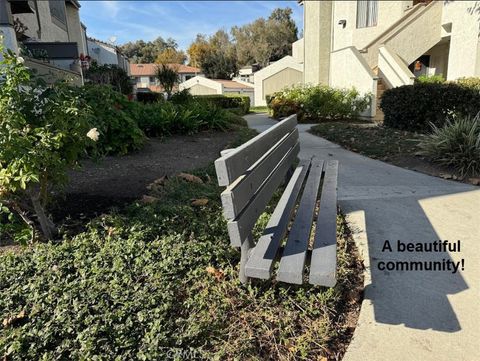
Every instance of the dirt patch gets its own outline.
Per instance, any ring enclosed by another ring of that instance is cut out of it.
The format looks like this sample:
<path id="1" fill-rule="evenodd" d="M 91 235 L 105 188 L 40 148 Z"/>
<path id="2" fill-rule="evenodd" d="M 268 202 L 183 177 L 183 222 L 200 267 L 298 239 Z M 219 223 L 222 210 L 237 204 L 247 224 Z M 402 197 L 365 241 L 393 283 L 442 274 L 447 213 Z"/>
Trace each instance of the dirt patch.
<path id="1" fill-rule="evenodd" d="M 105 211 L 112 207 L 121 206 L 145 194 L 147 186 L 155 180 L 165 175 L 169 176 L 183 171 L 187 171 L 206 166 L 219 156 L 219 152 L 234 140 L 236 136 L 235 132 L 226 133 L 220 132 L 205 132 L 192 136 L 175 136 L 165 140 L 157 139 L 149 139 L 144 148 L 140 151 L 123 156 L 106 157 L 98 161 L 84 161 L 80 169 L 69 172 L 69 183 L 64 192 L 63 196 L 59 197 L 53 213 L 56 220 L 64 219 L 68 217 L 77 218 L 89 218 Z"/>

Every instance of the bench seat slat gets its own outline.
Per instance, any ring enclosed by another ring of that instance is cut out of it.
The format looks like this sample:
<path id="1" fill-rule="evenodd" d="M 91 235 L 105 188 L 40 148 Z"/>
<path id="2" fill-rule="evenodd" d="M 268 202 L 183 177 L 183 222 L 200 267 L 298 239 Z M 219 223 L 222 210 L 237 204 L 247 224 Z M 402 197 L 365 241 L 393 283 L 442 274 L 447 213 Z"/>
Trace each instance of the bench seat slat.
<path id="1" fill-rule="evenodd" d="M 280 262 L 277 280 L 289 283 L 298 284 L 303 284 L 303 272 L 305 264 L 308 246 L 319 187 L 322 174 L 323 161 L 313 159 L 304 190 L 296 216 L 288 237 L 286 246 Z"/>
<path id="2" fill-rule="evenodd" d="M 284 179 L 286 175 L 296 158 L 299 151 L 299 143 L 297 143 L 283 158 L 261 187 L 241 213 L 234 220 L 227 222 L 228 231 L 232 246 L 239 248 L 249 235 L 258 219 L 265 209 L 273 194 Z"/>
<path id="3" fill-rule="evenodd" d="M 292 132 L 286 135 L 267 153 L 259 160 L 251 170 L 240 177 L 231 184 L 222 192 L 221 196 L 224 214 L 226 219 L 234 219 L 248 203 L 252 197 L 275 167 L 288 151 L 291 148 L 295 145 L 298 139 L 298 130 L 294 129 Z"/>
<path id="4" fill-rule="evenodd" d="M 296 115 L 292 115 L 240 146 L 233 151 L 223 155 L 215 161 L 216 172 L 219 186 L 227 186 L 243 174 L 276 143 L 295 128 L 297 123 L 297 119 Z"/>
<path id="5" fill-rule="evenodd" d="M 331 160 L 326 163 L 324 180 L 322 190 L 320 203 L 319 214 L 317 219 L 316 232 L 314 239 L 314 244 L 312 254 L 309 281 L 311 284 L 332 287 L 336 284 L 336 226 L 337 204 L 337 185 L 338 161 Z"/>
<path id="6" fill-rule="evenodd" d="M 266 279 L 270 279 L 272 270 L 278 251 L 281 240 L 285 237 L 286 231 L 288 226 L 302 186 L 304 181 L 307 170 L 310 164 L 309 160 L 303 162 L 296 168 L 275 209 L 270 218 L 265 230 L 255 246 L 252 250 L 246 265 L 245 271 L 247 276 L 255 278 Z"/>

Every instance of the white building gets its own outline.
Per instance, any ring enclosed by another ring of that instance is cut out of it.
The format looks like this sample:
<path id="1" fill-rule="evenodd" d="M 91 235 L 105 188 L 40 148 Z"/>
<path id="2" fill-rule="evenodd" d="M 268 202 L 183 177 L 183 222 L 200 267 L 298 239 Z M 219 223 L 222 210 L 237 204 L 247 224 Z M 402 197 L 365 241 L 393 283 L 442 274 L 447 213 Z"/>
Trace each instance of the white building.
<path id="1" fill-rule="evenodd" d="M 87 39 L 88 51 L 88 55 L 100 65 L 115 65 L 125 70 L 130 75 L 130 65 L 127 57 L 121 53 L 120 49 L 116 46 L 100 40 L 89 37 Z"/>
<path id="2" fill-rule="evenodd" d="M 184 82 L 179 85 L 179 90 L 188 89 L 192 95 L 234 94 L 249 95 L 251 107 L 255 105 L 254 92 L 253 84 L 237 80 L 211 79 L 199 76 L 197 76 Z"/>

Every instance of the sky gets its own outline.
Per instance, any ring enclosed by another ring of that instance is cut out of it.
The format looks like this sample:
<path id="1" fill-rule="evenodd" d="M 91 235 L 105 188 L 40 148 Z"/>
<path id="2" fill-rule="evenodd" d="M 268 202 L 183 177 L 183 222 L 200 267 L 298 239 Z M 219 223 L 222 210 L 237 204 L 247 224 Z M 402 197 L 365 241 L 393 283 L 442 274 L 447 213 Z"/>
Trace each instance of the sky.
<path id="1" fill-rule="evenodd" d="M 186 50 L 198 33 L 210 35 L 222 28 L 229 31 L 232 26 L 246 24 L 260 17 L 268 17 L 272 10 L 278 7 L 290 7 L 293 11 L 293 17 L 300 32 L 303 27 L 303 8 L 299 6 L 296 0 L 284 1 L 100 1 L 82 0 L 80 14 L 81 20 L 87 27 L 88 36 L 107 41 L 111 41 L 116 37 L 115 44 L 120 45 L 126 42 L 142 39 L 148 42 L 160 36 L 166 39 L 170 37 L 175 39 L 179 45 L 180 49 Z"/>

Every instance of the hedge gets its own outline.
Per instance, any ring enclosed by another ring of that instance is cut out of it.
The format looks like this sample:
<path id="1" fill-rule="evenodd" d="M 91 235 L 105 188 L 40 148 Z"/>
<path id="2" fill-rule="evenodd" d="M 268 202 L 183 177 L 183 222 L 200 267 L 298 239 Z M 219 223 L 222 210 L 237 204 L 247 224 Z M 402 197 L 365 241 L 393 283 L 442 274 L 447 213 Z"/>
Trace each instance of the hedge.
<path id="1" fill-rule="evenodd" d="M 281 118 L 293 114 L 297 114 L 299 121 L 316 122 L 326 120 L 355 119 L 361 114 L 360 113 L 367 109 L 371 99 L 371 94 L 361 95 L 355 88 L 347 89 L 334 88 L 323 85 L 311 86 L 313 85 L 301 85 L 291 87 L 275 93 L 266 97 L 267 105 L 271 114 L 275 118 Z"/>
<path id="2" fill-rule="evenodd" d="M 139 92 L 135 95 L 137 96 L 137 100 L 144 103 L 151 103 L 156 102 L 160 100 L 163 100 L 163 94 L 152 92 Z"/>
<path id="3" fill-rule="evenodd" d="M 440 127 L 444 125 L 448 117 L 455 113 L 464 116 L 475 116 L 480 109 L 480 92 L 474 88 L 454 83 L 446 83 L 442 84 L 434 83 L 417 83 L 413 85 L 408 85 L 386 90 L 382 97 L 380 106 L 384 114 L 384 123 L 386 126 L 403 130 L 427 132 L 431 129 L 431 124 Z"/>
<path id="4" fill-rule="evenodd" d="M 197 99 L 202 99 L 208 101 L 221 108 L 226 109 L 239 109 L 244 114 L 248 114 L 250 107 L 250 97 L 246 95 L 234 94 L 228 94 L 224 95 L 218 94 L 212 95 L 199 95 L 193 96 Z"/>

